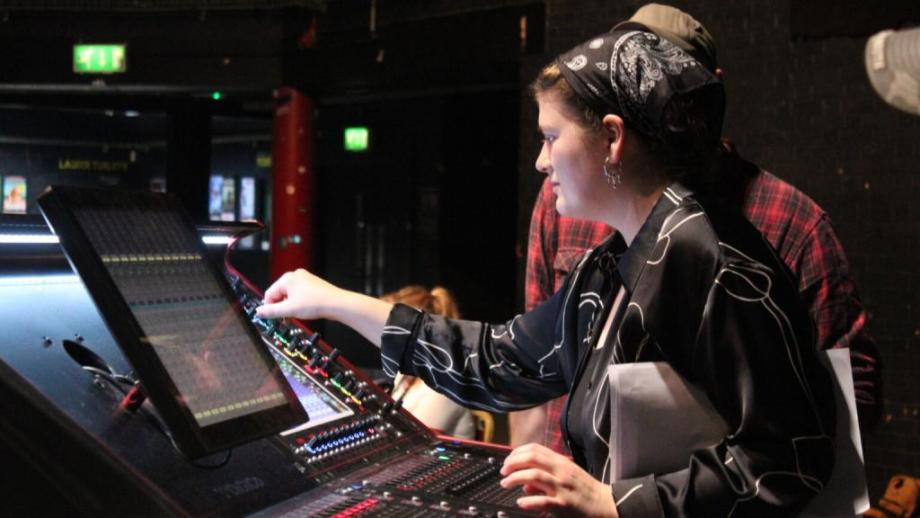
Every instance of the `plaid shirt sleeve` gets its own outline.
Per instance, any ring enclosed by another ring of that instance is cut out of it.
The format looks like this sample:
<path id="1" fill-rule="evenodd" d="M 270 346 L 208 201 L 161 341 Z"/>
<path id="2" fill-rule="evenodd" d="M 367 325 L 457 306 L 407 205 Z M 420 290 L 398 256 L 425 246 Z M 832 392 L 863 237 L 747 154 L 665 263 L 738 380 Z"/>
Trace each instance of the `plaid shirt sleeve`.
<path id="1" fill-rule="evenodd" d="M 854 384 L 860 422 L 865 426 L 875 423 L 880 416 L 881 389 L 879 355 L 876 345 L 866 330 L 867 317 L 852 279 L 847 258 L 828 216 L 820 206 L 800 191 L 766 171 L 761 171 L 751 183 L 744 201 L 744 214 L 777 251 L 798 279 L 800 293 L 816 326 L 818 346 L 822 349 L 849 347 L 854 379 Z"/>
<path id="2" fill-rule="evenodd" d="M 809 311 L 816 325 L 818 344 L 822 349 L 849 348 L 860 420 L 865 426 L 878 420 L 880 409 L 879 354 L 876 345 L 866 330 L 867 317 L 857 293 L 855 284 L 850 276 L 848 260 L 827 215 L 823 215 L 804 241 L 798 261 L 799 288 L 803 299 L 809 304 Z"/>

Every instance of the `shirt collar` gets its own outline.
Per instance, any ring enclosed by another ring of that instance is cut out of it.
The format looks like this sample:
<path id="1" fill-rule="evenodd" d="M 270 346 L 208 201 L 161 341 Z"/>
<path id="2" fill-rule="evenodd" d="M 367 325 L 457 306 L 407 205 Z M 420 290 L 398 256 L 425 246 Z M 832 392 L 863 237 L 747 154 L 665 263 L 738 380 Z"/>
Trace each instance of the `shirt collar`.
<path id="1" fill-rule="evenodd" d="M 669 185 L 657 201 L 646 220 L 642 225 L 628 248 L 620 235 L 610 241 L 609 249 L 617 255 L 616 268 L 626 290 L 632 295 L 638 280 L 659 239 L 660 230 L 667 216 L 679 207 L 685 196 L 691 196 L 693 192 L 676 182 Z"/>

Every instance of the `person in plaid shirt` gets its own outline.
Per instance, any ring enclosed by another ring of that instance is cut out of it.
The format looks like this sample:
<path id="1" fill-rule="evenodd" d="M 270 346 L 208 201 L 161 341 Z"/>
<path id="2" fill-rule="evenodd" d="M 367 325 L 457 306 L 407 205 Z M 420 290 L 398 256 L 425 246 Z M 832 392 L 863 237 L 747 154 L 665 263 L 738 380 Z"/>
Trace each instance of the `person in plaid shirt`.
<path id="1" fill-rule="evenodd" d="M 878 419 L 881 408 L 881 387 L 879 373 L 879 356 L 875 343 L 865 330 L 867 318 L 850 275 L 848 261 L 828 215 L 817 203 L 793 186 L 740 157 L 731 143 L 723 139 L 719 188 L 726 202 L 734 204 L 765 237 L 796 277 L 800 293 L 816 325 L 817 345 L 823 349 L 849 347 L 859 418 L 862 427 L 872 426 Z M 581 256 L 615 231 L 605 224 L 560 216 L 555 207 L 556 199 L 548 178 L 544 182 L 534 206 L 530 227 L 525 285 L 525 310 L 529 311 L 556 292 Z M 688 14 L 669 6 L 648 4 L 638 10 L 630 20 L 643 23 L 688 52 L 721 76 L 716 60 L 714 42 L 706 29 Z M 565 401 L 564 397 L 539 407 L 509 414 L 512 446 L 536 442 L 565 453 L 559 422 Z"/>

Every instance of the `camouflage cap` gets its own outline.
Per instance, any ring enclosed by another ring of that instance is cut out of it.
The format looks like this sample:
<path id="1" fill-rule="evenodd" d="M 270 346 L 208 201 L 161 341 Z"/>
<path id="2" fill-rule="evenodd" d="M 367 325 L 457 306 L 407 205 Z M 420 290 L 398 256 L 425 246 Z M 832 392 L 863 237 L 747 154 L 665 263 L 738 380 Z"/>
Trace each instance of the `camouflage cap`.
<path id="1" fill-rule="evenodd" d="M 614 26 L 613 30 L 624 30 L 636 25 L 642 26 L 671 42 L 689 54 L 714 73 L 718 65 L 715 42 L 708 30 L 698 21 L 686 12 L 671 6 L 654 3 L 649 3 L 639 8 L 630 19 Z"/>

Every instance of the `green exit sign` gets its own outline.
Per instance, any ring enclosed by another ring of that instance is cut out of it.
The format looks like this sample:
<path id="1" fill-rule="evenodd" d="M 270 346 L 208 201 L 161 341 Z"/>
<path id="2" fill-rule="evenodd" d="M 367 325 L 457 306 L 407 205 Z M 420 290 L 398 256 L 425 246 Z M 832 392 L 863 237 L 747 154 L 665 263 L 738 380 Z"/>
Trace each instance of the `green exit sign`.
<path id="1" fill-rule="evenodd" d="M 367 151 L 369 144 L 369 129 L 366 127 L 349 127 L 344 129 L 344 149 L 348 151 L 356 152 Z"/>
<path id="2" fill-rule="evenodd" d="M 126 72 L 126 46 L 122 44 L 81 44 L 73 46 L 73 69 L 76 74 L 103 74 L 122 73 Z"/>

